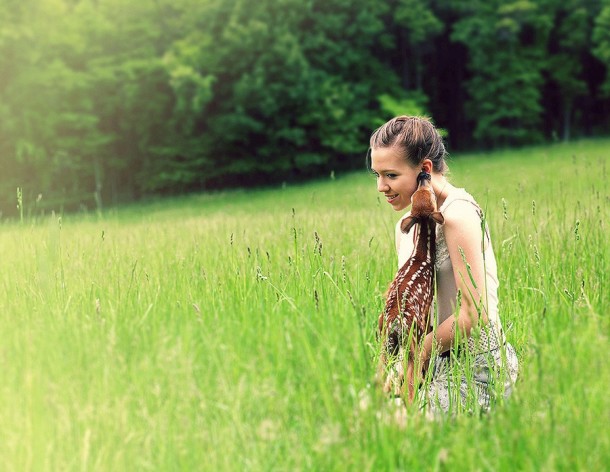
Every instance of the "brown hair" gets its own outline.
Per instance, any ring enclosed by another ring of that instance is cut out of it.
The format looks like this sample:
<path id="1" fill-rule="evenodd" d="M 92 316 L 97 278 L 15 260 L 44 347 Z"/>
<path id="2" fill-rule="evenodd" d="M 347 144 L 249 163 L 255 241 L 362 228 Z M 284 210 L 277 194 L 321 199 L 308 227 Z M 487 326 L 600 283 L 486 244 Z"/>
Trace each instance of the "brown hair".
<path id="1" fill-rule="evenodd" d="M 432 160 L 434 172 L 445 173 L 448 169 L 445 159 L 447 153 L 441 136 L 429 118 L 413 116 L 398 116 L 390 120 L 373 132 L 370 139 L 370 149 L 391 147 L 395 146 L 404 151 L 406 160 L 415 167 L 419 165 L 426 158 Z"/>

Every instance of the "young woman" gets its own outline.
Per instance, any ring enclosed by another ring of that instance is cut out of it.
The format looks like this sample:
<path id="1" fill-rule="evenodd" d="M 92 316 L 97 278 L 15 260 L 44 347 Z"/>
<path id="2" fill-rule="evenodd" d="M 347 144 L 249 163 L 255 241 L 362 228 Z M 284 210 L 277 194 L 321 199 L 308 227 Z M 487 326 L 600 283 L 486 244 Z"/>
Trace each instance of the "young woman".
<path id="1" fill-rule="evenodd" d="M 420 392 L 423 406 L 433 412 L 445 412 L 479 408 L 486 411 L 497 395 L 508 396 L 517 377 L 518 363 L 513 347 L 506 342 L 499 316 L 497 295 L 498 283 L 496 262 L 487 228 L 482 232 L 482 212 L 473 197 L 462 188 L 455 187 L 446 179 L 447 166 L 445 159 L 446 153 L 442 138 L 432 123 L 427 118 L 400 116 L 387 122 L 373 133 L 370 140 L 372 170 L 377 178 L 377 187 L 395 211 L 403 211 L 411 205 L 411 198 L 417 187 L 417 175 L 423 170 L 432 175 L 431 185 L 436 195 L 438 208 L 444 217 L 444 225 L 437 225 L 436 234 L 437 251 L 435 264 L 436 274 L 435 308 L 429 319 L 433 330 L 426 335 L 420 350 L 420 364 L 428 373 L 424 391 Z M 399 268 L 410 257 L 414 249 L 412 233 L 406 235 L 400 231 L 401 218 L 396 227 L 396 244 Z"/>

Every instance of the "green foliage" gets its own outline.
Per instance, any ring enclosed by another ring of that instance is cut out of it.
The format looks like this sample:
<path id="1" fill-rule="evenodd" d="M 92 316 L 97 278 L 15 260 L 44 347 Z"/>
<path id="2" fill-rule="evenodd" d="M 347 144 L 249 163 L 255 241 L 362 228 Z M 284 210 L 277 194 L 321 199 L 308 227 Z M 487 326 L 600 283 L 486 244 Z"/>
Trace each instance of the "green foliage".
<path id="1" fill-rule="evenodd" d="M 72 197 L 81 203 L 92 204 L 94 187 L 102 184 L 104 174 L 114 176 L 129 169 L 137 175 L 141 154 L 148 153 L 158 126 L 164 122 L 165 97 L 162 93 L 165 80 L 157 81 L 160 62 L 153 46 L 158 29 L 154 27 L 156 9 L 139 5 L 127 7 L 121 2 L 79 2 L 73 5 L 62 1 L 39 0 L 28 21 L 38 32 L 38 42 L 23 41 L 13 47 L 22 53 L 11 58 L 11 68 L 15 71 L 6 83 L 2 110 L 5 127 L 0 132 L 5 137 L 6 149 L 1 158 L 7 161 L 8 174 L 2 184 L 2 195 L 17 185 L 23 185 L 29 194 L 43 194 L 43 201 L 54 201 L 60 196 L 69 203 Z M 149 98 L 158 95 L 154 101 Z"/>
<path id="2" fill-rule="evenodd" d="M 601 1 L 602 7 L 600 13 L 596 18 L 593 33 L 593 42 L 595 46 L 593 51 L 596 56 L 603 62 L 606 67 L 606 79 L 604 83 L 604 90 L 606 95 L 610 97 L 610 1 L 606 0 Z"/>
<path id="3" fill-rule="evenodd" d="M 396 22 L 399 26 L 404 27 L 409 37 L 410 43 L 414 46 L 421 46 L 442 31 L 443 24 L 433 11 L 430 1 L 406 0 L 399 0 L 395 13 L 396 17 Z"/>
<path id="4" fill-rule="evenodd" d="M 219 156 L 203 162 L 198 171 L 204 174 L 212 187 L 220 176 L 259 174 L 287 176 L 294 172 L 307 172 L 310 167 L 327 167 L 362 151 L 362 136 L 371 122 L 370 98 L 383 73 L 370 49 L 383 29 L 373 14 L 372 3 L 367 1 L 353 2 L 336 1 L 305 4 L 289 0 L 282 2 L 232 2 L 208 5 L 200 15 L 216 27 L 213 35 L 208 30 L 192 32 L 172 47 L 165 57 L 174 92 L 178 98 L 173 143 L 186 143 L 175 156 Z M 374 75 L 365 63 L 377 71 Z M 172 166 L 171 157 L 164 162 Z"/>
<path id="5" fill-rule="evenodd" d="M 360 166 L 371 129 L 393 114 L 429 114 L 446 130 L 452 148 L 532 143 L 558 134 L 567 139 L 603 128 L 608 124 L 609 8 L 607 0 L 482 1 L 346 0 L 260 0 L 163 0 L 126 2 L 122 0 L 6 0 L 0 7 L 0 214 L 16 216 L 14 192 L 19 186 L 32 211 L 101 207 L 102 200 L 116 202 L 140 198 L 153 193 L 170 193 L 299 179 Z"/>
<path id="6" fill-rule="evenodd" d="M 467 85 L 471 97 L 467 107 L 468 114 L 476 123 L 473 137 L 489 145 L 513 145 L 540 140 L 542 136 L 540 124 L 542 118 L 541 95 L 546 43 L 552 24 L 552 19 L 547 10 L 535 3 L 525 0 L 510 2 L 496 0 L 487 2 L 475 2 L 478 7 L 476 15 L 469 15 L 465 11 L 463 17 L 454 25 L 452 38 L 467 46 L 470 57 L 469 66 L 472 76 Z"/>
<path id="7" fill-rule="evenodd" d="M 573 120 L 575 102 L 588 94 L 588 85 L 583 69 L 583 60 L 590 53 L 593 16 L 596 12 L 589 8 L 590 2 L 583 0 L 571 0 L 559 2 L 548 7 L 554 8 L 555 21 L 550 36 L 548 50 L 550 52 L 546 67 L 551 83 L 555 86 L 556 94 L 551 98 L 561 104 L 556 108 L 562 128 L 562 135 L 565 140 L 569 139 Z"/>
<path id="8" fill-rule="evenodd" d="M 400 71 L 403 86 L 407 91 L 416 90 L 421 96 L 423 87 L 425 68 L 425 60 L 434 54 L 432 43 L 433 39 L 439 35 L 444 27 L 443 23 L 436 15 L 429 0 L 398 0 L 393 12 L 393 19 L 397 28 L 396 47 L 401 58 Z"/>
<path id="9" fill-rule="evenodd" d="M 387 94 L 384 94 L 378 97 L 381 111 L 384 115 L 377 119 L 374 126 L 380 126 L 393 117 L 401 115 L 418 116 L 423 116 L 427 114 L 426 108 L 427 98 L 422 92 L 412 92 L 408 94 L 403 94 L 403 98 L 396 98 Z"/>

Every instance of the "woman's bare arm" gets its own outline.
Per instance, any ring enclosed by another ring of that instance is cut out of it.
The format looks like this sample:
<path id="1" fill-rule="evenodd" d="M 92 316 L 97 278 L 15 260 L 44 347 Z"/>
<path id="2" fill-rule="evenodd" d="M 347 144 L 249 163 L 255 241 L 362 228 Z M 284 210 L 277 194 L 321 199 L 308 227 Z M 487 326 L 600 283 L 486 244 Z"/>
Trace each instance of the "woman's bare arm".
<path id="1" fill-rule="evenodd" d="M 443 229 L 453 268 L 455 282 L 458 290 L 460 302 L 455 314 L 451 315 L 432 332 L 426 336 L 421 354 L 421 360 L 427 363 L 432 353 L 434 343 L 440 353 L 452 348 L 458 328 L 461 336 L 469 336 L 472 327 L 476 325 L 480 316 L 487 322 L 485 287 L 485 269 L 482 244 L 485 240 L 481 227 L 481 220 L 475 206 L 466 201 L 455 201 L 445 212 L 445 223 Z"/>

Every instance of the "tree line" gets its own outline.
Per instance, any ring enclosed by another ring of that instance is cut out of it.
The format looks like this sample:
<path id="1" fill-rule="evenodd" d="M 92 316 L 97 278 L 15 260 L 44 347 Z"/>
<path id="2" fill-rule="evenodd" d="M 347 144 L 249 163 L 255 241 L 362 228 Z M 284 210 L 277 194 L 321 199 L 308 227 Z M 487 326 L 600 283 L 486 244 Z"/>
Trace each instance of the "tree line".
<path id="1" fill-rule="evenodd" d="M 253 185 L 312 177 L 335 170 L 363 167 L 370 131 L 395 114 L 428 114 L 445 132 L 450 149 L 485 149 L 607 133 L 610 117 L 610 0 L 190 0 L 3 0 L 0 11 L 0 210 L 4 216 L 17 213 L 16 190 L 21 192 L 21 210 L 97 207 L 157 194 Z"/>

